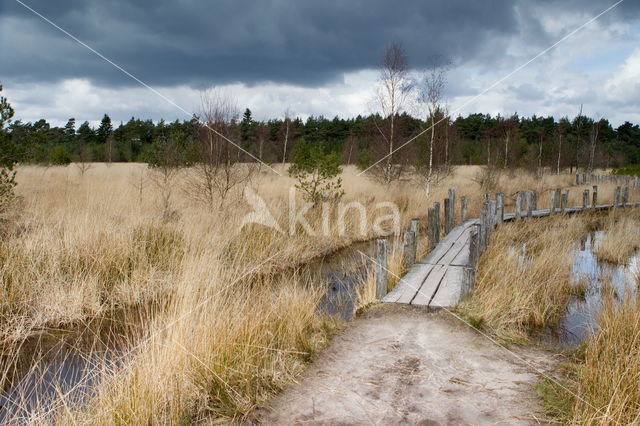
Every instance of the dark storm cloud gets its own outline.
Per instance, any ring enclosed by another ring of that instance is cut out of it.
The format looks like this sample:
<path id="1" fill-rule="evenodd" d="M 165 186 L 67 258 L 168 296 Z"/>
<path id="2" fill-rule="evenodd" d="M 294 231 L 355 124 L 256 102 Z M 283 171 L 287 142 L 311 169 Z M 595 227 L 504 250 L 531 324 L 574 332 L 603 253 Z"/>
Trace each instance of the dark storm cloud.
<path id="1" fill-rule="evenodd" d="M 480 58 L 488 64 L 504 53 L 502 42 L 526 29 L 533 45 L 546 42 L 548 36 L 535 18 L 517 11 L 516 4 L 510 0 L 463 1 L 412 0 L 288 1 L 283 0 L 165 1 L 69 1 L 27 0 L 26 3 L 149 84 L 171 85 L 184 84 L 195 86 L 240 81 L 247 84 L 269 81 L 315 86 L 339 78 L 345 72 L 376 66 L 385 45 L 392 41 L 403 42 L 413 67 L 424 67 L 433 54 L 445 54 L 458 65 Z M 0 51 L 2 78 L 17 81 L 57 81 L 64 78 L 85 77 L 106 86 L 135 84 L 118 71 L 12 0 L 5 0 L 0 20 Z M 608 5 L 595 1 L 579 3 L 583 10 L 590 2 L 596 12 Z M 624 9 L 615 12 L 624 15 L 638 9 L 635 5 Z"/>

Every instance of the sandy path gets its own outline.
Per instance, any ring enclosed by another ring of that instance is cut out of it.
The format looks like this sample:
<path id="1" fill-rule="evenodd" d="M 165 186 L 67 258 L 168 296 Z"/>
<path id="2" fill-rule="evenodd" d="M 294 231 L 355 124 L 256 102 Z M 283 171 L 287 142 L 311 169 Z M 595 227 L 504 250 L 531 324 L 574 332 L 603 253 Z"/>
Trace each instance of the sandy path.
<path id="1" fill-rule="evenodd" d="M 451 424 L 488 425 L 537 424 L 536 415 L 539 411 L 532 385 L 538 378 L 525 364 L 473 331 L 445 312 L 428 313 L 419 308 L 403 305 L 386 304 L 372 308 L 363 316 L 350 323 L 346 331 L 335 339 L 331 346 L 320 355 L 296 384 L 289 387 L 266 408 L 258 412 L 259 422 L 266 424 L 417 424 L 426 425 Z M 518 349 L 519 354 L 545 370 L 553 365 L 550 354 L 532 349 Z"/>

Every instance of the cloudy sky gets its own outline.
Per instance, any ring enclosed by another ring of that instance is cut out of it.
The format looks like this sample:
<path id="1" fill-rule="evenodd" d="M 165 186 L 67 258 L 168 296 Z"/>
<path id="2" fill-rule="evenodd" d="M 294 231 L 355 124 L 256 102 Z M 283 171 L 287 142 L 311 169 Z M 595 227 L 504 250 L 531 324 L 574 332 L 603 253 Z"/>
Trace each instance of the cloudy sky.
<path id="1" fill-rule="evenodd" d="M 371 102 L 381 54 L 390 41 L 403 43 L 414 75 L 418 77 L 434 55 L 442 55 L 451 61 L 445 100 L 455 115 L 473 112 L 576 116 L 582 103 L 585 115 L 609 118 L 615 125 L 627 120 L 640 123 L 640 0 L 626 0 L 475 100 L 476 95 L 611 6 L 618 0 L 512 0 L 252 0 L 135 0 L 0 0 L 0 82 L 16 111 L 16 118 L 29 121 L 45 118 L 53 124 L 63 124 L 69 117 L 96 122 L 107 112 L 115 121 L 136 117 L 168 120 L 188 118 L 184 113 L 23 6 L 28 6 L 190 112 L 198 112 L 200 91 L 216 85 L 235 98 L 240 108 L 249 107 L 257 120 L 281 116 L 287 108 L 296 115 L 352 116 L 371 113 L 375 108 Z"/>

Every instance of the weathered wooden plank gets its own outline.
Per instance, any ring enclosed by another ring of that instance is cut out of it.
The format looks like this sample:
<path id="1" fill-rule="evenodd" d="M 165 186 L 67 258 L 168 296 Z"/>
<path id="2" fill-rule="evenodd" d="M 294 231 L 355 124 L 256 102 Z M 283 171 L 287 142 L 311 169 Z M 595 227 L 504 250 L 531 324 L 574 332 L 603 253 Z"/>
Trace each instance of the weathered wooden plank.
<path id="1" fill-rule="evenodd" d="M 439 259 L 437 263 L 442 265 L 457 264 L 454 260 L 460 255 L 469 244 L 469 238 L 470 230 L 468 227 L 461 236 L 451 247 L 442 258 Z M 466 251 L 468 252 L 468 248 Z"/>
<path id="2" fill-rule="evenodd" d="M 426 263 L 430 263 L 434 264 L 439 262 L 437 261 L 444 256 L 454 243 L 461 237 L 465 230 L 469 228 L 474 222 L 472 221 L 468 221 L 463 224 L 453 229 L 448 236 L 443 239 L 435 248 L 435 249 L 419 262 L 423 264 Z"/>
<path id="3" fill-rule="evenodd" d="M 446 270 L 435 294 L 428 304 L 429 308 L 436 309 L 453 307 L 457 305 L 461 298 L 463 293 L 464 271 L 464 267 L 458 266 L 449 266 Z"/>
<path id="4" fill-rule="evenodd" d="M 383 300 L 385 302 L 392 302 L 409 304 L 421 287 L 427 277 L 431 272 L 434 266 L 435 265 L 414 265 L 414 267 L 398 282 L 394 288 Z"/>
<path id="5" fill-rule="evenodd" d="M 448 268 L 442 265 L 432 265 L 431 273 L 426 278 L 420 289 L 416 292 L 415 296 L 411 302 L 412 305 L 417 305 L 428 306 L 430 302 L 437 290 Z"/>

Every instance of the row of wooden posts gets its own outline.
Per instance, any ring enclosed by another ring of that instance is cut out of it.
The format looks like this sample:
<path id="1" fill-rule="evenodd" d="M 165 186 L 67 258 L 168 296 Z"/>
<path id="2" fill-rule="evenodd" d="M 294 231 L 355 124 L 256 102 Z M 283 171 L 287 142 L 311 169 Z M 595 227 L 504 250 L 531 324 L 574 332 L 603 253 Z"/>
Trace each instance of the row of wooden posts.
<path id="1" fill-rule="evenodd" d="M 495 199 L 491 199 L 489 194 L 485 194 L 478 224 L 473 225 L 470 235 L 470 246 L 469 265 L 472 270 L 464 273 L 468 275 L 475 274 L 475 266 L 480 256 L 487 248 L 491 233 L 505 219 L 505 193 L 496 193 Z M 429 251 L 433 251 L 440 241 L 441 235 L 441 228 L 444 232 L 443 237 L 456 227 L 456 217 L 455 213 L 456 199 L 456 189 L 449 189 L 448 196 L 444 201 L 444 223 L 441 227 L 440 212 L 440 202 L 435 202 L 427 212 L 427 238 Z M 376 298 L 381 299 L 387 294 L 388 278 L 388 239 L 376 239 Z M 415 218 L 410 221 L 409 229 L 404 233 L 403 246 L 403 268 L 408 271 L 416 262 L 419 237 L 420 220 Z M 527 219 L 533 217 L 533 212 L 538 210 L 538 192 L 534 190 L 517 192 L 515 199 L 514 220 Z M 566 213 L 568 208 L 569 190 L 556 189 L 550 192 L 549 203 L 549 214 Z M 583 190 L 582 209 L 594 208 L 598 207 L 598 185 L 593 185 L 591 195 L 589 189 Z M 618 186 L 614 189 L 613 206 L 626 206 L 629 202 L 629 186 Z M 460 222 L 465 222 L 468 218 L 468 198 L 463 195 L 460 199 Z M 472 283 L 474 277 L 468 276 L 464 281 Z"/>
<path id="2" fill-rule="evenodd" d="M 598 175 L 590 173 L 577 173 L 576 176 L 576 185 L 592 184 L 601 183 L 613 183 L 618 185 L 622 185 L 629 186 L 635 189 L 640 187 L 640 180 L 638 176 L 622 175 Z"/>

